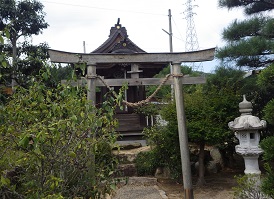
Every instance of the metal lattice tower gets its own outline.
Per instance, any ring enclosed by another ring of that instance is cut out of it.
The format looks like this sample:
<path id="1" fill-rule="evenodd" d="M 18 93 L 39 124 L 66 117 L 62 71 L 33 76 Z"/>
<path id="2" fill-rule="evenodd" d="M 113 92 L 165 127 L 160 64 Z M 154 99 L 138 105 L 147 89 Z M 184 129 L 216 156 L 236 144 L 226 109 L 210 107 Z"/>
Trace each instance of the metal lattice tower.
<path id="1" fill-rule="evenodd" d="M 195 51 L 199 50 L 199 46 L 198 39 L 195 26 L 194 19 L 194 14 L 193 10 L 195 6 L 196 5 L 192 5 L 192 0 L 187 0 L 186 4 L 186 9 L 184 13 L 186 15 L 185 19 L 187 20 L 186 41 L 185 46 L 185 50 L 186 52 Z M 194 71 L 203 71 L 203 67 L 202 63 L 197 63 L 191 62 L 193 63 L 188 64 L 193 70 Z"/>

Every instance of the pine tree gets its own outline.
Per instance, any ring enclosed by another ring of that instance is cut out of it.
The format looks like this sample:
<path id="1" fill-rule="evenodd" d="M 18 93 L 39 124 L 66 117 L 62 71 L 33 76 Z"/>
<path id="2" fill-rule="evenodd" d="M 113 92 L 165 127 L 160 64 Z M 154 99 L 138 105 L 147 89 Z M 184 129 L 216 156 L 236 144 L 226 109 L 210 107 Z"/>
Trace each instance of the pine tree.
<path id="1" fill-rule="evenodd" d="M 273 135 L 273 129 L 271 129 L 271 125 L 273 125 L 273 110 L 274 100 L 272 92 L 273 86 L 274 46 L 274 18 L 268 12 L 274 9 L 274 0 L 219 0 L 219 7 L 226 7 L 230 9 L 241 7 L 248 18 L 242 21 L 234 20 L 223 32 L 223 39 L 228 43 L 225 47 L 218 49 L 217 57 L 225 61 L 229 61 L 236 64 L 239 67 L 244 67 L 246 66 L 250 68 L 267 67 L 259 74 L 257 83 L 258 87 L 255 92 L 257 96 L 257 99 L 261 99 L 260 101 L 255 99 L 259 105 L 266 105 L 263 110 L 264 114 L 264 119 L 266 119 L 268 123 L 268 133 Z M 265 167 L 266 173 L 262 183 L 262 188 L 263 192 L 272 198 L 274 197 L 273 187 L 274 183 L 274 169 L 272 165 L 274 155 L 273 144 L 274 136 L 270 136 L 262 140 L 261 146 L 264 150 L 263 159 L 266 162 Z M 266 102 L 262 103 L 262 98 Z"/>
<path id="2" fill-rule="evenodd" d="M 246 19 L 242 21 L 236 19 L 226 28 L 224 30 L 222 34 L 223 38 L 227 43 L 224 47 L 218 49 L 217 56 L 220 59 L 225 62 L 234 63 L 239 67 L 247 67 L 251 68 L 266 67 L 274 62 L 273 53 L 274 55 L 274 18 L 270 16 L 269 11 L 274 10 L 274 2 L 270 0 L 264 0 L 260 1 L 256 0 L 219 0 L 219 7 L 225 7 L 229 9 L 238 8 L 243 8 L 243 10 L 246 15 Z"/>
<path id="3" fill-rule="evenodd" d="M 273 0 L 219 0 L 219 6 L 222 7 L 226 7 L 229 9 L 235 8 L 238 7 L 242 7 L 244 8 L 244 12 L 248 15 L 254 14 L 259 12 L 271 10 L 274 8 L 274 4 Z"/>

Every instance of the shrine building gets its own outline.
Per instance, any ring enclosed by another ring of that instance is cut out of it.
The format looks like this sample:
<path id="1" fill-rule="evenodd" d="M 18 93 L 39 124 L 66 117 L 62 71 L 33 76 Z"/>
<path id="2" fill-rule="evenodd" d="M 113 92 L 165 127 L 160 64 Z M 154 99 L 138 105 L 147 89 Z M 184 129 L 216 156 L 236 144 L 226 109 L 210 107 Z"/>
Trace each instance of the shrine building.
<path id="1" fill-rule="evenodd" d="M 104 77 L 104 79 L 118 79 L 141 78 L 151 78 L 158 73 L 165 67 L 170 63 L 168 62 L 155 62 L 153 63 L 131 63 L 133 64 L 125 63 L 98 63 L 96 66 L 96 71 L 97 75 Z M 117 131 L 121 136 L 119 139 L 124 141 L 129 140 L 144 140 L 142 131 L 145 127 L 151 124 L 151 117 L 148 118 L 141 114 L 134 113 L 134 109 L 125 105 L 122 110 L 117 107 L 115 118 L 117 118 L 119 122 L 119 126 Z M 146 52 L 129 39 L 126 28 L 121 25 L 118 18 L 118 22 L 110 29 L 110 33 L 108 39 L 101 45 L 90 53 L 103 54 L 109 53 L 116 54 L 127 54 L 146 53 Z M 125 94 L 125 100 L 131 102 L 137 102 L 146 99 L 145 86 L 129 86 Z M 97 105 L 103 102 L 104 95 L 108 92 L 108 87 L 100 87 L 101 91 L 96 93 L 96 103 Z M 112 88 L 117 92 L 118 92 L 121 87 L 120 86 L 116 86 Z"/>

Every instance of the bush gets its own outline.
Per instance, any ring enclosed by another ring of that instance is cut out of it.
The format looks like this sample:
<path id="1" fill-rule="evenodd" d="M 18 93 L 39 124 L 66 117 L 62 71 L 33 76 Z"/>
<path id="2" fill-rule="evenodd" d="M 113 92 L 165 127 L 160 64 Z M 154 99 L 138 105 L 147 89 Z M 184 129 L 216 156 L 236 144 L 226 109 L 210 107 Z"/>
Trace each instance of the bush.
<path id="1" fill-rule="evenodd" d="M 140 176 L 150 175 L 154 175 L 157 167 L 158 166 L 156 157 L 154 153 L 154 151 L 148 151 L 146 152 L 142 152 L 138 154 L 135 160 L 136 170 L 137 168 L 137 174 Z"/>
<path id="2" fill-rule="evenodd" d="M 115 182 L 112 180 L 113 172 L 117 164 L 117 160 L 112 156 L 111 151 L 116 140 L 115 128 L 117 121 L 112 119 L 115 105 L 107 100 L 102 109 L 96 109 L 86 98 L 85 89 L 75 88 L 60 85 L 56 88 L 48 88 L 41 81 L 35 82 L 28 89 L 19 88 L 6 105 L 0 108 L 1 119 L 0 124 L 0 166 L 1 172 L 0 191 L 0 195 L 9 198 L 72 198 L 76 197 L 93 198 L 100 198 L 105 192 L 110 192 Z"/>
<path id="3" fill-rule="evenodd" d="M 268 137 L 262 140 L 260 144 L 261 147 L 264 151 L 263 156 L 263 160 L 267 162 L 265 164 L 266 175 L 262 182 L 262 189 L 264 192 L 265 193 L 271 197 L 274 198 L 274 188 L 273 190 L 274 184 L 274 169 L 273 165 L 274 159 L 274 144 L 273 146 L 274 140 L 274 136 L 270 137 Z"/>
<path id="4" fill-rule="evenodd" d="M 146 129 L 144 130 L 145 135 L 148 139 L 149 144 L 152 146 L 151 156 L 155 156 L 151 158 L 154 159 L 158 158 L 157 159 L 155 167 L 168 167 L 170 170 L 172 175 L 171 177 L 177 180 L 181 180 L 182 173 L 181 160 L 179 142 L 179 137 L 177 131 L 172 131 L 172 129 L 168 126 L 169 127 L 158 126 L 154 126 L 154 127 Z"/>
<path id="5" fill-rule="evenodd" d="M 266 106 L 265 105 L 263 112 L 264 110 L 264 120 L 265 118 L 268 122 L 269 123 L 272 125 L 274 125 L 274 113 L 273 115 L 274 111 L 274 99 L 272 99 L 272 100 L 268 102 Z"/>
<path id="6" fill-rule="evenodd" d="M 256 175 L 249 174 L 249 175 L 240 176 L 236 177 L 238 185 L 237 187 L 233 187 L 234 193 L 234 198 L 241 199 L 270 199 L 266 196 L 265 196 L 261 190 L 260 183 L 260 176 Z"/>

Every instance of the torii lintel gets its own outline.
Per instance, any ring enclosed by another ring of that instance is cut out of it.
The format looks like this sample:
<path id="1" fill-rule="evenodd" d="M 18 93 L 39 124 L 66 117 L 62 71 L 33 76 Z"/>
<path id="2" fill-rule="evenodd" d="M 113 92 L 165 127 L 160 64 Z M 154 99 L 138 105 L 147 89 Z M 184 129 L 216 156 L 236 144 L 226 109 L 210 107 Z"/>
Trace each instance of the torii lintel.
<path id="1" fill-rule="evenodd" d="M 75 53 L 60 51 L 49 49 L 48 51 L 52 62 L 61 63 L 76 63 L 83 62 L 88 65 L 92 65 L 100 63 L 144 63 L 167 62 L 175 63 L 190 62 L 197 62 L 210 61 L 214 59 L 215 48 L 208 49 L 189 52 L 167 53 L 141 53 L 125 54 L 127 53 L 118 54 L 104 53 L 106 54 L 98 53 L 92 53 L 88 54 L 82 53 Z"/>

